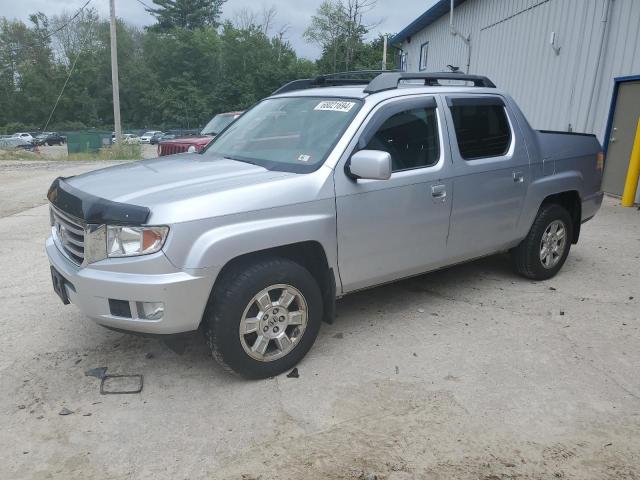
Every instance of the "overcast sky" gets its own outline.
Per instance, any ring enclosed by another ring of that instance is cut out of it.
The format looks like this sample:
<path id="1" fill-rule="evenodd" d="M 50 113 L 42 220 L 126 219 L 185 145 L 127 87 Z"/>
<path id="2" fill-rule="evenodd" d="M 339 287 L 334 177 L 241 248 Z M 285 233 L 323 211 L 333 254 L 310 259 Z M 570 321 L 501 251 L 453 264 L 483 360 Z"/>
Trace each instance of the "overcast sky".
<path id="1" fill-rule="evenodd" d="M 235 12 L 244 8 L 260 11 L 264 5 L 277 7 L 276 28 L 287 23 L 290 27 L 286 35 L 299 55 L 312 59 L 318 58 L 320 52 L 318 47 L 306 43 L 302 38 L 302 34 L 311 16 L 323 0 L 228 0 L 223 8 L 223 17 L 232 19 Z M 378 0 L 376 7 L 368 14 L 368 22 L 379 23 L 373 32 L 393 33 L 398 32 L 432 5 L 437 0 Z M 30 13 L 41 11 L 48 15 L 58 14 L 64 11 L 74 12 L 84 4 L 86 0 L 0 0 L 0 16 L 27 20 Z M 116 0 L 116 12 L 118 17 L 138 26 L 144 26 L 153 23 L 153 17 L 149 15 L 137 0 Z M 90 4 L 106 17 L 109 13 L 108 0 L 93 0 Z M 152 4 L 151 0 L 144 0 L 148 4 Z"/>

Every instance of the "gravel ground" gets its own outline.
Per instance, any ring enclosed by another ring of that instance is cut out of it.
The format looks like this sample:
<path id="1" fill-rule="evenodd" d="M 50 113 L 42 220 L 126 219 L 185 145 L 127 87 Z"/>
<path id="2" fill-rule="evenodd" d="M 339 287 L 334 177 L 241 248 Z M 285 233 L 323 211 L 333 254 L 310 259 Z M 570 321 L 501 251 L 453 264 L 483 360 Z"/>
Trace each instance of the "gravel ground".
<path id="1" fill-rule="evenodd" d="M 0 329 L 0 479 L 338 479 L 373 478 L 393 480 L 412 479 L 640 479 L 640 213 L 608 198 L 598 216 L 583 227 L 583 236 L 559 276 L 544 283 L 526 281 L 510 273 L 507 257 L 501 255 L 349 296 L 339 302 L 336 324 L 323 326 L 315 347 L 299 366 L 300 377 L 248 382 L 229 376 L 214 363 L 198 334 L 187 336 L 180 355 L 160 341 L 108 331 L 83 318 L 73 306 L 63 306 L 52 291 L 43 243 L 49 229 L 47 206 L 39 206 L 51 178 L 93 168 L 95 164 L 30 163 L 25 167 L 3 163 L 0 223 Z M 107 367 L 109 373 L 144 374 L 144 391 L 135 395 L 99 395 L 99 380 L 84 375 L 86 368 Z"/>

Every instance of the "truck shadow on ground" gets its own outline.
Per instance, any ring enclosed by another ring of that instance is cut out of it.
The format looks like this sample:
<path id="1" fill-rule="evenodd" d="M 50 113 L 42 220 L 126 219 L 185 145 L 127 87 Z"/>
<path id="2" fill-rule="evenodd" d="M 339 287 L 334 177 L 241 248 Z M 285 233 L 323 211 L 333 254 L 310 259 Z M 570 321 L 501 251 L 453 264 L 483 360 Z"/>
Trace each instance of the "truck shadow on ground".
<path id="1" fill-rule="evenodd" d="M 316 343 L 329 347 L 331 343 L 338 343 L 339 331 L 359 329 L 363 321 L 374 324 L 379 321 L 375 315 L 366 315 L 365 320 L 357 313 L 386 311 L 401 318 L 407 311 L 413 311 L 415 304 L 423 304 L 428 310 L 430 298 L 441 301 L 464 301 L 465 296 L 478 294 L 489 289 L 505 289 L 520 282 L 529 282 L 512 274 L 508 255 L 497 255 L 455 266 L 351 294 L 338 301 L 336 319 L 333 325 L 323 325 Z M 195 375 L 213 376 L 219 379 L 232 377 L 213 360 L 202 332 L 197 331 L 163 340 L 153 337 L 144 337 L 123 333 L 112 332 L 95 348 L 110 362 L 136 364 L 148 371 L 154 364 L 161 369 L 169 366 L 164 361 L 171 362 L 171 369 Z"/>

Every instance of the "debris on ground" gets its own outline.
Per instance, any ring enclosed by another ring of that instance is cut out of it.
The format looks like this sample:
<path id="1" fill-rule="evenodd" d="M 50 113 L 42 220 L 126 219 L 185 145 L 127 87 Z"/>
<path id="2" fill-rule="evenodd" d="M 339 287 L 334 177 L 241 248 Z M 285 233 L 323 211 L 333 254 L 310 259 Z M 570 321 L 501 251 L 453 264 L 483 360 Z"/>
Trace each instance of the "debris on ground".
<path id="1" fill-rule="evenodd" d="M 64 416 L 69 415 L 75 413 L 64 406 L 59 413 L 59 415 Z"/>
<path id="2" fill-rule="evenodd" d="M 344 336 L 342 332 L 338 333 L 337 332 L 334 336 L 333 334 L 333 338 L 338 339 L 342 339 Z"/>
<path id="3" fill-rule="evenodd" d="M 395 373 L 396 375 L 399 374 L 399 366 L 395 366 Z"/>
<path id="4" fill-rule="evenodd" d="M 101 379 L 105 376 L 107 369 L 107 367 L 99 367 L 95 368 L 89 369 L 85 371 L 85 376 L 92 376 L 96 378 Z"/>
<path id="5" fill-rule="evenodd" d="M 564 317 L 565 313 L 564 311 L 560 311 L 559 313 L 562 317 L 563 315 Z"/>
<path id="6" fill-rule="evenodd" d="M 130 374 L 126 375 L 107 375 L 103 376 L 100 386 L 100 392 L 102 395 L 113 394 L 136 394 L 141 392 L 143 388 L 143 376 L 139 374 Z"/>
<path id="7" fill-rule="evenodd" d="M 22 410 L 26 408 L 26 406 L 21 404 L 22 405 L 18 405 L 18 409 Z"/>
<path id="8" fill-rule="evenodd" d="M 426 311 L 422 308 L 419 308 L 418 311 L 419 313 L 423 313 Z"/>
<path id="9" fill-rule="evenodd" d="M 292 369 L 292 371 L 285 376 L 288 378 L 299 378 L 299 373 L 297 367 Z"/>
<path id="10" fill-rule="evenodd" d="M 549 287 L 549 290 L 554 291 L 558 290 L 554 287 Z"/>
<path id="11" fill-rule="evenodd" d="M 150 359 L 154 358 L 154 354 L 151 352 L 147 352 L 149 353 L 146 353 L 145 357 L 146 359 Z"/>
<path id="12" fill-rule="evenodd" d="M 88 412 L 86 413 L 85 413 L 81 416 L 89 417 L 87 416 L 92 416 L 92 413 Z"/>

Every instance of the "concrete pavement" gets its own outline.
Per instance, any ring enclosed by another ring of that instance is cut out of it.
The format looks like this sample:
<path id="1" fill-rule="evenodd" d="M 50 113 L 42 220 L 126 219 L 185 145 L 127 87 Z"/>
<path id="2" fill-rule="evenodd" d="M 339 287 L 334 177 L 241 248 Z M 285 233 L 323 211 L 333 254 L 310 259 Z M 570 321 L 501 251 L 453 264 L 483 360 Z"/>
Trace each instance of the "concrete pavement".
<path id="1" fill-rule="evenodd" d="M 376 474 L 378 479 L 640 479 L 640 212 L 607 198 L 599 216 L 584 226 L 580 243 L 574 247 L 561 274 L 548 282 L 530 282 L 512 274 L 506 256 L 497 256 L 349 296 L 339 302 L 336 324 L 323 325 L 315 346 L 299 366 L 300 378 L 279 378 L 249 382 L 229 376 L 212 359 L 200 335 L 189 335 L 184 354 L 177 354 L 160 341 L 111 332 L 82 317 L 74 306 L 63 306 L 52 290 L 43 244 L 49 229 L 44 195 L 50 179 L 97 166 L 55 162 L 6 172 L 0 164 L 0 312 L 0 479 L 328 479 L 361 478 Z M 86 369 L 103 366 L 111 373 L 144 374 L 144 391 L 137 395 L 99 395 L 99 380 L 83 375 Z M 68 416 L 58 415 L 64 407 L 74 412 Z"/>

